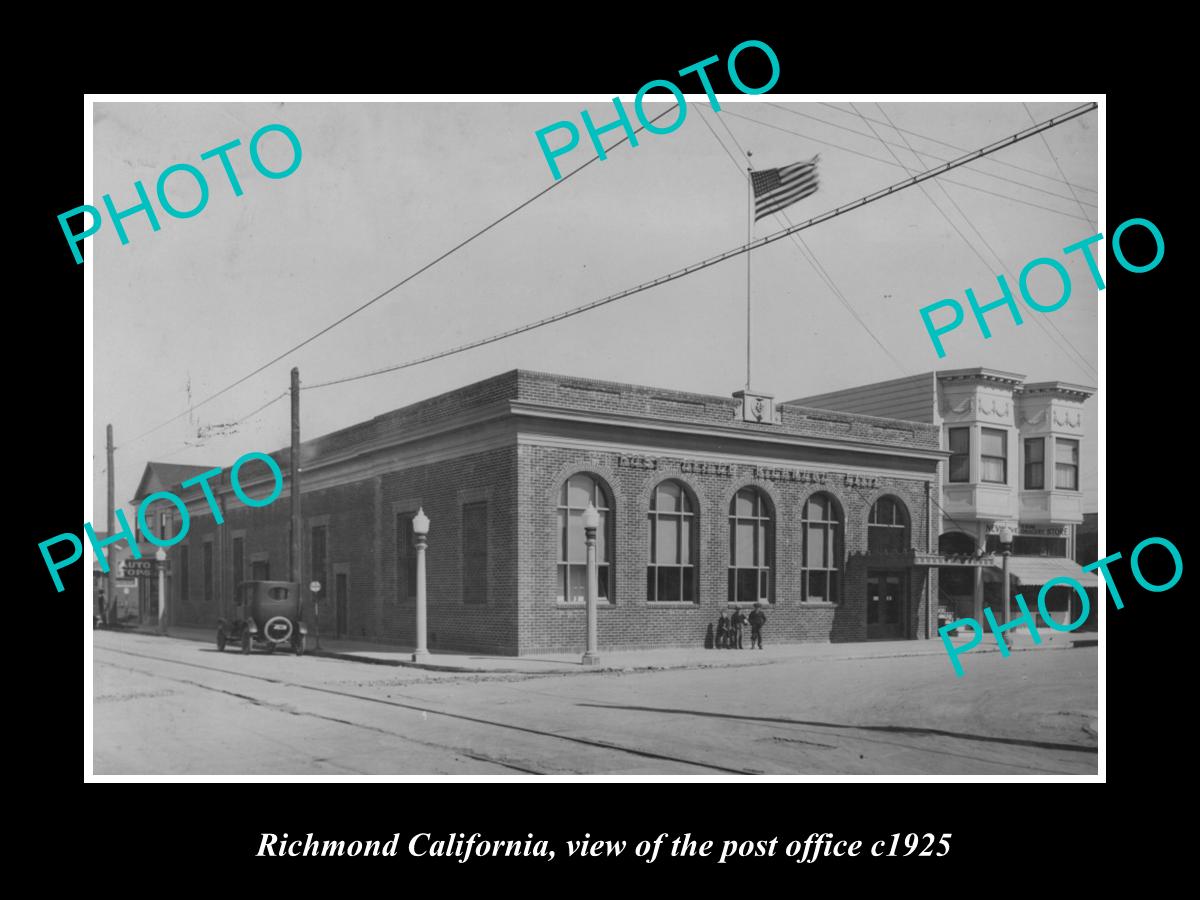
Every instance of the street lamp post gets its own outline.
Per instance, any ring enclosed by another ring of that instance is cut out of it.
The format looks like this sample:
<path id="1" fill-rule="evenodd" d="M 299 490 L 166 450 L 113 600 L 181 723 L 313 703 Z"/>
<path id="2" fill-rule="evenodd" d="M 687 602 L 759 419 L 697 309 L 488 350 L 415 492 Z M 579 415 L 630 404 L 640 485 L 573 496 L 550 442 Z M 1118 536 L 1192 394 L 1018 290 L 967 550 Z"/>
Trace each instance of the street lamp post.
<path id="1" fill-rule="evenodd" d="M 318 652 L 321 650 L 319 623 L 319 596 L 322 586 L 319 581 L 313 580 L 309 586 L 313 599 L 315 643 L 315 648 Z"/>
<path id="2" fill-rule="evenodd" d="M 598 565 L 596 555 L 596 538 L 600 520 L 600 516 L 594 505 L 590 502 L 582 517 L 585 531 L 586 555 L 586 617 L 587 621 L 586 650 L 581 660 L 584 665 L 594 665 L 599 664 L 597 624 Z"/>
<path id="3" fill-rule="evenodd" d="M 1013 530 L 1007 525 L 1003 525 L 999 531 L 999 540 L 1002 551 L 1003 592 L 1004 614 L 1004 621 L 1007 625 L 1011 619 L 1010 586 L 1009 559 L 1013 537 Z"/>
<path id="4" fill-rule="evenodd" d="M 427 644 L 426 574 L 425 557 L 430 521 L 421 508 L 412 520 L 416 558 L 416 648 L 412 656 L 414 662 L 426 661 L 429 656 Z"/>
<path id="5" fill-rule="evenodd" d="M 165 576 L 167 554 L 161 547 L 155 552 L 158 574 L 158 629 L 160 634 L 167 634 Z"/>

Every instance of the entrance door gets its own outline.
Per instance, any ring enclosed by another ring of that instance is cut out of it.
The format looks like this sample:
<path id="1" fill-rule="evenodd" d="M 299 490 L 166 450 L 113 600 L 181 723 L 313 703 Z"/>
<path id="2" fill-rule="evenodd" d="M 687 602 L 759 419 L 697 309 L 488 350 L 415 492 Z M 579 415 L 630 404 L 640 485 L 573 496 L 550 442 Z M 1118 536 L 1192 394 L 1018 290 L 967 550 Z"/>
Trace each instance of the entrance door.
<path id="1" fill-rule="evenodd" d="M 873 572 L 868 575 L 867 616 L 867 639 L 902 639 L 906 637 L 904 630 L 904 574 L 899 572 Z"/>
<path id="2" fill-rule="evenodd" d="M 338 572 L 335 577 L 336 625 L 336 637 L 344 637 L 348 629 L 348 581 L 346 573 Z"/>

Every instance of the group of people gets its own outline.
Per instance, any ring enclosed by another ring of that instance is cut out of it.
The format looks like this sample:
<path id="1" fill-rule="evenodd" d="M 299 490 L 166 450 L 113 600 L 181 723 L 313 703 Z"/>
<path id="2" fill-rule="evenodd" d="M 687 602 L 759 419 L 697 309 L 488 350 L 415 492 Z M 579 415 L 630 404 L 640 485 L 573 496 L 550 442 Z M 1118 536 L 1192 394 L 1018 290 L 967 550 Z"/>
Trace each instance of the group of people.
<path id="1" fill-rule="evenodd" d="M 718 649 L 743 649 L 743 637 L 744 627 L 748 623 L 751 631 L 750 640 L 751 649 L 755 648 L 762 649 L 762 630 L 766 620 L 766 615 L 760 607 L 755 606 L 747 617 L 740 607 L 735 607 L 732 615 L 722 612 L 717 622 L 714 647 Z"/>

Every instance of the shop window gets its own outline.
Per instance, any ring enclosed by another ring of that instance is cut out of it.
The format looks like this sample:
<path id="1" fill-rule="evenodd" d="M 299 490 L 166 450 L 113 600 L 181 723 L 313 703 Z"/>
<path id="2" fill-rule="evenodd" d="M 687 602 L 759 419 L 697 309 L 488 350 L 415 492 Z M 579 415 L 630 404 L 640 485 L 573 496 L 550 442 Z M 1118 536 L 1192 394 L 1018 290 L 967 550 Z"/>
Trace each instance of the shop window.
<path id="1" fill-rule="evenodd" d="M 747 487 L 738 491 L 731 502 L 729 518 L 730 534 L 730 556 L 728 581 L 728 600 L 732 603 L 770 602 L 770 571 L 773 552 L 773 524 L 770 506 L 764 494 L 755 487 Z"/>
<path id="2" fill-rule="evenodd" d="M 830 494 L 816 493 L 806 501 L 802 510 L 802 601 L 836 603 L 839 595 L 839 575 L 842 540 L 842 525 L 836 502 Z"/>
<path id="3" fill-rule="evenodd" d="M 590 502 L 596 507 L 600 517 L 596 538 L 596 555 L 598 570 L 598 585 L 597 598 L 599 602 L 609 602 L 611 577 L 610 547 L 612 543 L 612 507 L 607 487 L 598 479 L 583 472 L 570 477 L 562 486 L 557 507 L 557 526 L 559 535 L 558 580 L 558 600 L 568 602 L 584 602 L 586 598 L 586 547 L 583 514 Z"/>
<path id="4" fill-rule="evenodd" d="M 696 560 L 697 518 L 693 503 L 686 488 L 679 481 L 669 480 L 658 485 L 651 496 L 649 520 L 650 563 L 647 574 L 647 599 L 652 602 L 697 602 Z"/>
<path id="5" fill-rule="evenodd" d="M 902 553 L 910 550 L 909 521 L 907 510 L 903 503 L 894 497 L 882 497 L 871 507 L 868 523 L 868 552 L 873 553 Z"/>

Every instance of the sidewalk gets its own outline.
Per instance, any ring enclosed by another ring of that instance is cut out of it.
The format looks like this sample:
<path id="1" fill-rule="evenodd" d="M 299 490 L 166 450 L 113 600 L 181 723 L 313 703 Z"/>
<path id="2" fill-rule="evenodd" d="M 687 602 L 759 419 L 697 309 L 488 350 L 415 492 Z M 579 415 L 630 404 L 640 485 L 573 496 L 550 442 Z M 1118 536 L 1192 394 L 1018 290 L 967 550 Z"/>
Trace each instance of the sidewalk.
<path id="1" fill-rule="evenodd" d="M 942 640 L 880 641 L 845 643 L 803 643 L 767 645 L 764 650 L 711 650 L 700 647 L 623 650 L 600 650 L 600 665 L 583 666 L 580 653 L 561 654 L 545 653 L 514 657 L 452 651 L 431 652 L 427 660 L 416 664 L 411 658 L 413 647 L 322 637 L 320 651 L 315 650 L 313 634 L 308 635 L 306 654 L 378 665 L 402 666 L 448 672 L 545 674 L 755 666 L 787 661 L 814 661 L 917 656 L 947 656 Z M 1026 630 L 1007 642 L 1013 652 L 1059 649 L 1095 645 L 1096 633 L 1039 632 L 1043 643 L 1035 646 Z M 215 630 L 188 626 L 172 626 L 168 637 L 214 644 Z M 990 633 L 971 653 L 999 652 L 995 639 Z M 131 633 L 158 635 L 154 627 L 130 629 Z M 967 642 L 965 636 L 953 639 L 957 647 Z"/>

